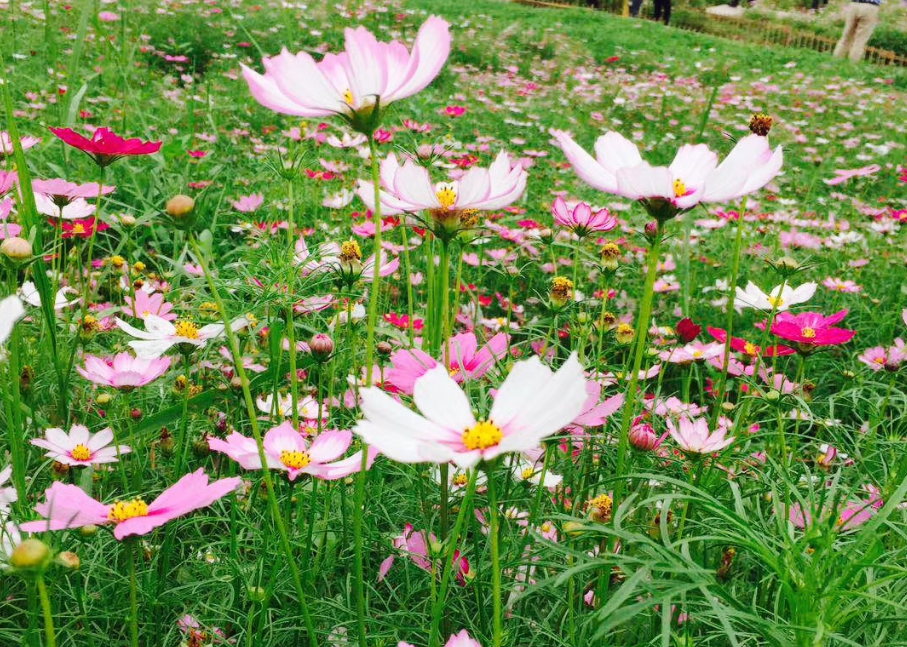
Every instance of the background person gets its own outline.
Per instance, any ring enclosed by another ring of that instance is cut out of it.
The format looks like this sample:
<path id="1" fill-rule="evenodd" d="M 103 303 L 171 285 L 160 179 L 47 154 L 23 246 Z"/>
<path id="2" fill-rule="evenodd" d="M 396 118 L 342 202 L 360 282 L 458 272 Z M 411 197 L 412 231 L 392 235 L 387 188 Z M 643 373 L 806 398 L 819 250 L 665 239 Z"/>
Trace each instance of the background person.
<path id="1" fill-rule="evenodd" d="M 853 62 L 858 62 L 862 60 L 866 47 L 879 20 L 879 15 L 881 0 L 853 0 L 845 10 L 845 26 L 844 31 L 834 51 L 834 57 L 847 57 Z"/>

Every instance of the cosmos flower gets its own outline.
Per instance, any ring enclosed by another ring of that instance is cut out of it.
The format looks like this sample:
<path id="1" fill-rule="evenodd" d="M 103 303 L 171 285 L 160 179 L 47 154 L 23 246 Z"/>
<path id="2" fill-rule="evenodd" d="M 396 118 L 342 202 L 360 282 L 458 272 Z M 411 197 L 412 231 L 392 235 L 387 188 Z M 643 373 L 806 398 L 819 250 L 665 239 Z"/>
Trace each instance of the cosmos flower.
<path id="1" fill-rule="evenodd" d="M 449 370 L 450 375 L 458 383 L 481 378 L 499 361 L 506 356 L 510 337 L 505 333 L 497 333 L 479 350 L 475 333 L 465 332 L 450 338 L 445 346 L 443 363 Z M 386 372 L 385 379 L 402 392 L 412 394 L 416 380 L 440 363 L 420 349 L 403 349 L 395 352 L 390 357 L 391 367 Z"/>
<path id="2" fill-rule="evenodd" d="M 139 498 L 117 501 L 112 504 L 104 504 L 92 498 L 77 486 L 56 482 L 45 491 L 45 501 L 34 508 L 45 519 L 21 524 L 20 529 L 26 532 L 41 532 L 76 528 L 92 525 L 100 526 L 114 524 L 114 537 L 119 540 L 136 535 L 144 535 L 174 519 L 211 504 L 235 490 L 242 480 L 237 477 L 222 479 L 211 483 L 203 470 L 199 470 L 184 476 L 149 504 Z"/>
<path id="3" fill-rule="evenodd" d="M 67 220 L 82 220 L 92 215 L 96 209 L 96 205 L 90 204 L 83 198 L 76 198 L 61 205 L 55 202 L 49 197 L 35 192 L 35 205 L 38 213 L 53 218 Z"/>
<path id="4" fill-rule="evenodd" d="M 100 232 L 109 229 L 109 225 L 93 217 L 75 220 L 63 220 L 61 223 L 62 231 L 61 238 L 66 239 L 78 238 L 89 239 L 93 237 L 96 232 Z"/>
<path id="5" fill-rule="evenodd" d="M 143 142 L 137 138 L 131 139 L 124 139 L 109 129 L 104 127 L 96 129 L 92 134 L 91 140 L 68 128 L 56 128 L 50 127 L 50 131 L 65 143 L 85 153 L 94 160 L 97 165 L 103 167 L 108 166 L 124 156 L 133 156 L 153 154 L 160 150 L 162 142 Z"/>
<path id="6" fill-rule="evenodd" d="M 708 360 L 723 354 L 723 346 L 715 343 L 692 342 L 685 345 L 665 350 L 659 353 L 659 358 L 664 361 L 677 364 L 689 364 L 698 361 L 703 361 Z"/>
<path id="7" fill-rule="evenodd" d="M 110 445 L 114 438 L 113 431 L 108 427 L 94 434 L 90 433 L 87 427 L 80 425 L 73 425 L 67 433 L 59 428 L 49 428 L 45 430 L 45 437 L 31 440 L 31 444 L 47 450 L 45 457 L 67 466 L 87 466 L 96 464 L 117 462 L 119 455 L 131 452 L 131 448 L 124 445 Z"/>
<path id="8" fill-rule="evenodd" d="M 175 324 L 150 313 L 144 320 L 145 328 L 143 332 L 119 318 L 115 319 L 117 326 L 126 333 L 138 339 L 129 343 L 139 359 L 157 359 L 175 345 L 203 348 L 209 340 L 219 337 L 224 331 L 224 324 L 209 324 L 200 328 L 194 322 L 186 320 L 178 320 Z M 248 321 L 243 317 L 231 323 L 231 330 L 236 331 L 248 325 Z"/>
<path id="9" fill-rule="evenodd" d="M 25 316 L 25 310 L 21 300 L 14 294 L 0 300 L 0 344 L 5 343 L 12 333 L 13 328 L 16 323 Z"/>
<path id="10" fill-rule="evenodd" d="M 9 465 L 0 471 L 0 522 L 2 522 L 8 514 L 12 503 L 14 503 L 19 499 L 15 487 L 5 485 L 10 482 L 12 477 L 12 465 Z"/>
<path id="11" fill-rule="evenodd" d="M 321 272 L 333 272 L 339 277 L 349 281 L 362 280 L 367 283 L 374 281 L 374 266 L 376 257 L 374 253 L 363 262 L 361 248 L 357 242 L 353 240 L 345 241 L 339 244 L 334 242 L 323 243 L 319 246 L 317 254 L 311 255 L 304 239 L 300 237 L 295 246 L 296 252 L 295 257 L 297 264 L 303 264 L 303 275 Z M 387 253 L 381 249 L 379 275 L 384 277 L 394 273 L 399 267 L 399 258 L 390 259 Z"/>
<path id="12" fill-rule="evenodd" d="M 13 140 L 7 131 L 0 131 L 0 156 L 9 155 L 13 155 L 14 149 Z M 31 148 L 40 143 L 41 139 L 36 137 L 28 136 L 18 138 L 20 145 L 23 151 Z"/>
<path id="13" fill-rule="evenodd" d="M 774 287 L 768 295 L 750 280 L 744 290 L 737 286 L 734 304 L 735 309 L 739 311 L 748 308 L 754 308 L 766 311 L 786 312 L 790 307 L 809 301 L 813 297 L 818 285 L 812 282 L 804 283 L 795 289 L 787 283 Z"/>
<path id="14" fill-rule="evenodd" d="M 87 183 L 82 185 L 61 179 L 33 179 L 32 188 L 35 193 L 45 196 L 50 199 L 56 204 L 61 206 L 69 203 L 77 199 L 96 199 L 99 194 L 108 195 L 117 189 L 113 186 L 101 186 L 96 182 Z"/>
<path id="15" fill-rule="evenodd" d="M 177 319 L 177 315 L 173 311 L 173 305 L 166 301 L 163 294 L 146 292 L 144 285 L 143 288 L 135 291 L 134 302 L 132 297 L 128 295 L 123 298 L 126 304 L 121 310 L 125 315 L 136 317 L 144 320 L 150 315 L 154 315 L 160 318 L 171 322 Z"/>
<path id="16" fill-rule="evenodd" d="M 431 554 L 438 552 L 433 546 L 439 546 L 436 536 L 422 531 L 415 531 L 412 524 L 406 524 L 402 534 L 393 539 L 393 548 L 402 555 L 409 558 L 417 566 L 426 572 L 432 572 Z M 453 566 L 456 570 L 456 578 L 461 585 L 465 585 L 467 576 L 471 570 L 468 560 L 460 555 L 460 550 L 454 552 Z M 378 582 L 383 581 L 395 561 L 396 554 L 392 553 L 379 565 Z"/>
<path id="17" fill-rule="evenodd" d="M 356 121 L 367 121 L 367 134 L 373 132 L 379 121 L 377 113 L 393 102 L 413 95 L 425 88 L 439 73 L 449 54 L 451 41 L 448 22 L 433 15 L 422 24 L 410 53 L 400 41 L 380 42 L 364 27 L 345 29 L 345 51 L 338 54 L 327 53 L 318 63 L 306 52 L 291 53 L 285 49 L 279 55 L 263 59 L 264 76 L 242 65 L 242 72 L 253 96 L 260 104 L 279 113 L 304 117 L 345 116 Z"/>
<path id="18" fill-rule="evenodd" d="M 362 462 L 362 449 L 343 460 L 336 460 L 348 450 L 352 440 L 352 431 L 327 430 L 318 435 L 312 443 L 308 444 L 301 434 L 295 430 L 289 421 L 268 430 L 263 439 L 264 450 L 268 468 L 286 472 L 292 482 L 302 473 L 326 480 L 333 480 L 344 478 L 361 470 Z M 250 438 L 234 432 L 225 439 L 208 438 L 208 445 L 212 451 L 224 453 L 245 469 L 260 470 L 262 466 L 257 444 L 254 438 Z M 378 452 L 370 447 L 366 467 L 370 468 Z"/>
<path id="19" fill-rule="evenodd" d="M 40 308 L 42 303 L 40 295 L 34 283 L 30 281 L 25 281 L 20 288 L 20 293 L 23 300 L 28 304 L 36 308 Z M 76 290 L 68 286 L 64 286 L 56 292 L 54 303 L 54 309 L 59 310 L 73 305 L 79 302 L 81 298 L 68 299 L 66 295 L 76 293 Z"/>
<path id="20" fill-rule="evenodd" d="M 884 369 L 887 371 L 897 371 L 905 360 L 907 360 L 907 346 L 902 339 L 896 338 L 894 346 L 887 348 L 881 346 L 868 349 L 857 358 L 868 366 L 874 371 L 878 371 Z"/>
<path id="21" fill-rule="evenodd" d="M 388 215 L 426 211 L 436 223 L 446 230 L 455 231 L 475 224 L 478 212 L 497 210 L 509 205 L 521 197 L 526 187 L 527 174 L 521 164 L 512 164 L 508 154 L 502 151 L 488 169 L 473 166 L 457 180 L 433 183 L 427 169 L 409 158 L 401 166 L 394 154 L 388 155 L 381 163 L 380 197 L 383 214 Z M 360 180 L 356 192 L 370 210 L 374 210 L 374 187 L 372 183 Z"/>
<path id="22" fill-rule="evenodd" d="M 579 415 L 587 397 L 586 381 L 581 367 L 574 353 L 555 374 L 536 357 L 517 363 L 497 392 L 487 419 L 476 420 L 470 402 L 443 365 L 428 371 L 415 382 L 413 399 L 422 415 L 416 413 L 378 388 L 361 389 L 363 419 L 353 429 L 368 445 L 373 445 L 392 460 L 408 463 L 429 462 L 451 462 L 465 468 L 510 452 L 527 451 L 536 448 L 543 439 L 557 432 Z"/>
<path id="23" fill-rule="evenodd" d="M 96 384 L 107 386 L 126 391 L 149 384 L 164 375 L 171 365 L 172 360 L 168 357 L 149 359 L 134 357 L 126 352 L 118 354 L 112 358 L 105 359 L 88 354 L 84 358 L 84 367 L 76 365 L 76 371 L 86 379 Z"/>
<path id="24" fill-rule="evenodd" d="M 731 350 L 742 353 L 750 357 L 756 357 L 760 355 L 767 357 L 792 355 L 796 352 L 794 349 L 781 345 L 770 346 L 764 349 L 757 345 L 742 338 L 736 337 L 731 337 Z M 709 327 L 708 331 L 716 340 L 722 344 L 726 343 L 727 333 L 724 329 Z"/>
<path id="25" fill-rule="evenodd" d="M 573 231 L 576 235 L 583 237 L 594 232 L 604 233 L 610 231 L 616 227 L 618 223 L 617 218 L 606 209 L 601 209 L 594 212 L 588 203 L 580 202 L 571 210 L 561 197 L 557 197 L 552 206 L 552 212 L 556 223 Z"/>
<path id="26" fill-rule="evenodd" d="M 580 147 L 566 132 L 555 130 L 551 132 L 579 177 L 593 188 L 627 198 L 668 205 L 676 212 L 690 209 L 700 203 L 725 203 L 761 189 L 777 175 L 783 163 L 783 154 L 780 146 L 772 151 L 766 137 L 751 134 L 740 140 L 720 165 L 716 154 L 703 144 L 681 146 L 671 164 L 666 167 L 654 167 L 643 160 L 636 145 L 613 130 L 600 137 L 595 144 L 595 158 Z"/>
<path id="27" fill-rule="evenodd" d="M 835 324 L 843 320 L 848 315 L 848 310 L 843 310 L 827 317 L 820 313 L 812 312 L 805 312 L 795 315 L 788 313 L 780 313 L 775 319 L 771 327 L 770 332 L 778 337 L 797 344 L 801 352 L 823 346 L 844 344 L 850 341 L 855 335 L 855 331 L 834 327 Z M 764 323 L 760 325 L 764 330 Z"/>
<path id="28" fill-rule="evenodd" d="M 674 440 L 685 452 L 697 454 L 707 454 L 719 452 L 733 443 L 735 437 L 725 438 L 726 429 L 722 427 L 710 433 L 707 418 L 697 418 L 691 419 L 686 416 L 681 416 L 675 425 L 674 419 L 668 418 L 665 423 L 671 436 Z"/>
<path id="29" fill-rule="evenodd" d="M 471 637 L 466 630 L 462 630 L 457 634 L 452 635 L 444 647 L 482 647 L 482 645 Z M 407 642 L 402 641 L 398 643 L 398 647 L 415 647 Z"/>
<path id="30" fill-rule="evenodd" d="M 246 196 L 242 196 L 236 200 L 231 201 L 231 206 L 239 212 L 248 213 L 256 211 L 264 202 L 264 198 L 262 194 L 259 193 Z"/>

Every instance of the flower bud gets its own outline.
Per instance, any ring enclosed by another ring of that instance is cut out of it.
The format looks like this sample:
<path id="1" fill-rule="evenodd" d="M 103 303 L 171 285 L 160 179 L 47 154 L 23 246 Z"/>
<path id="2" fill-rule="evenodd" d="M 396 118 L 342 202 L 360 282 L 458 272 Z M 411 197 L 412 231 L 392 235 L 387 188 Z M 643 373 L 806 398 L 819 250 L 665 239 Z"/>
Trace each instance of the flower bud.
<path id="1" fill-rule="evenodd" d="M 640 423 L 633 426 L 630 431 L 628 436 L 630 444 L 636 449 L 642 451 L 650 451 L 656 447 L 657 443 L 657 437 L 652 426 L 644 423 Z"/>
<path id="2" fill-rule="evenodd" d="M 89 525 L 83 526 L 78 530 L 80 535 L 84 538 L 90 538 L 96 535 L 98 531 L 98 526 L 90 524 Z"/>
<path id="3" fill-rule="evenodd" d="M 173 218 L 180 220 L 184 219 L 194 211 L 195 205 L 194 199 L 189 196 L 182 194 L 178 194 L 169 199 L 166 203 L 165 208 L 167 214 Z"/>
<path id="4" fill-rule="evenodd" d="M 563 531 L 573 537 L 577 537 L 581 535 L 586 529 L 586 527 L 582 523 L 574 521 L 568 521 L 563 524 Z"/>
<path id="5" fill-rule="evenodd" d="M 247 589 L 247 594 L 250 600 L 250 601 L 259 603 L 264 602 L 267 597 L 267 593 L 264 587 L 258 586 L 249 586 Z"/>
<path id="6" fill-rule="evenodd" d="M 28 240 L 18 237 L 5 238 L 0 245 L 0 253 L 11 261 L 18 263 L 24 262 L 30 260 L 33 256 L 33 249 L 31 244 Z"/>
<path id="7" fill-rule="evenodd" d="M 95 401 L 98 406 L 104 407 L 110 403 L 112 399 L 111 395 L 107 393 L 101 393 L 96 396 Z"/>
<path id="8" fill-rule="evenodd" d="M 632 343 L 635 336 L 635 329 L 630 324 L 622 323 L 617 326 L 615 334 L 619 344 L 626 345 Z"/>
<path id="9" fill-rule="evenodd" d="M 326 334 L 320 333 L 313 336 L 309 344 L 313 356 L 318 360 L 325 360 L 329 358 L 334 351 L 334 343 L 331 337 Z"/>
<path id="10" fill-rule="evenodd" d="M 390 343 L 386 341 L 382 341 L 376 345 L 376 349 L 379 355 L 385 356 L 389 356 L 393 352 L 393 348 Z"/>
<path id="11" fill-rule="evenodd" d="M 16 569 L 25 570 L 43 570 L 51 558 L 51 552 L 47 545 L 39 539 L 30 538 L 21 542 L 13 551 L 9 559 L 9 564 Z"/>
<path id="12" fill-rule="evenodd" d="M 558 310 L 563 308 L 573 300 L 573 282 L 569 279 L 565 277 L 554 277 L 550 289 L 549 298 L 552 309 Z"/>
<path id="13" fill-rule="evenodd" d="M 617 270 L 621 255 L 621 251 L 619 246 L 611 241 L 603 245 L 600 252 L 603 270 L 612 272 Z"/>
<path id="14" fill-rule="evenodd" d="M 69 551 L 65 551 L 58 554 L 55 559 L 56 563 L 65 568 L 71 570 L 78 570 L 81 565 L 81 561 L 79 557 L 76 553 Z"/>

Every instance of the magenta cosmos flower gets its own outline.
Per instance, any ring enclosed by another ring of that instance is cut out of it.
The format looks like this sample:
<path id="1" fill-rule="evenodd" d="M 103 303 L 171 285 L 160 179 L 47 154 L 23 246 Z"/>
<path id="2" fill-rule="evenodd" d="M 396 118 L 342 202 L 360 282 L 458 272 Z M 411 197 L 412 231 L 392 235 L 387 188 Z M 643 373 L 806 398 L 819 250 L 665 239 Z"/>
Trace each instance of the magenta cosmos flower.
<path id="1" fill-rule="evenodd" d="M 449 370 L 451 377 L 458 383 L 481 378 L 500 360 L 506 357 L 509 337 L 506 333 L 499 333 L 493 337 L 479 350 L 476 335 L 471 332 L 457 334 L 449 340 L 445 347 L 444 364 Z M 440 363 L 420 349 L 403 349 L 392 354 L 390 358 L 392 366 L 386 373 L 385 380 L 404 393 L 412 394 L 416 380 Z"/>
<path id="2" fill-rule="evenodd" d="M 346 452 L 352 442 L 352 432 L 331 430 L 321 432 L 310 445 L 289 421 L 267 431 L 263 439 L 264 450 L 268 468 L 287 472 L 288 477 L 292 482 L 302 473 L 326 480 L 336 480 L 360 471 L 362 463 L 362 450 L 345 459 L 336 460 Z M 234 432 L 224 440 L 213 438 L 207 439 L 210 449 L 227 455 L 245 469 L 260 470 L 262 466 L 256 440 Z M 370 468 L 377 454 L 376 450 L 370 448 L 366 467 Z"/>
<path id="3" fill-rule="evenodd" d="M 572 210 L 561 197 L 557 197 L 552 206 L 552 213 L 556 223 L 571 230 L 578 236 L 583 237 L 594 232 L 604 233 L 610 231 L 616 227 L 618 223 L 617 218 L 610 213 L 608 209 L 601 209 L 594 212 L 588 203 L 582 202 L 578 203 Z"/>
<path id="4" fill-rule="evenodd" d="M 149 384 L 165 374 L 169 368 L 172 360 L 168 357 L 153 359 L 145 359 L 134 357 L 126 352 L 118 354 L 112 358 L 105 359 L 87 354 L 84 359 L 85 367 L 77 366 L 76 370 L 84 378 L 97 384 L 123 390 L 129 390 Z"/>
<path id="5" fill-rule="evenodd" d="M 595 159 L 577 144 L 566 132 L 556 130 L 552 133 L 580 178 L 591 186 L 605 192 L 645 202 L 651 212 L 667 207 L 671 215 L 693 208 L 700 203 L 726 203 L 761 189 L 779 173 L 783 162 L 783 154 L 781 146 L 772 151 L 766 137 L 753 134 L 740 139 L 727 157 L 719 165 L 718 156 L 703 144 L 681 146 L 671 164 L 665 167 L 653 166 L 643 160 L 636 145 L 617 133 L 610 131 L 595 141 Z"/>
<path id="6" fill-rule="evenodd" d="M 98 166 L 104 167 L 108 166 L 124 156 L 135 156 L 152 154 L 158 152 L 162 146 L 162 142 L 144 142 L 137 138 L 125 139 L 117 135 L 111 130 L 107 128 L 97 128 L 89 139 L 68 128 L 57 128 L 49 127 L 50 131 L 65 143 L 84 152 L 92 158 Z"/>
<path id="7" fill-rule="evenodd" d="M 136 535 L 144 535 L 174 519 L 193 511 L 208 506 L 233 491 L 239 486 L 241 479 L 237 477 L 223 479 L 210 483 L 204 470 L 200 469 L 183 477 L 149 504 L 139 498 L 104 504 L 92 498 L 77 486 L 55 482 L 45 493 L 45 502 L 36 506 L 36 511 L 46 519 L 21 524 L 20 528 L 26 532 L 38 532 L 76 528 L 92 525 L 102 525 L 115 524 L 114 537 L 119 540 Z"/>
<path id="8" fill-rule="evenodd" d="M 242 65 L 242 72 L 253 96 L 260 104 L 279 113 L 304 117 L 322 117 L 337 115 L 345 117 L 366 134 L 373 132 L 380 120 L 380 112 L 390 103 L 413 95 L 425 88 L 437 76 L 449 55 L 451 40 L 448 22 L 433 15 L 422 25 L 417 35 L 411 52 L 400 42 L 381 43 L 364 27 L 345 29 L 345 51 L 338 54 L 327 53 L 318 63 L 306 52 L 291 53 L 284 48 L 278 56 L 263 59 L 264 76 Z"/>
<path id="9" fill-rule="evenodd" d="M 74 466 L 88 466 L 94 464 L 117 462 L 119 455 L 131 452 L 131 448 L 124 445 L 110 445 L 115 436 L 110 428 L 106 428 L 94 434 L 90 433 L 87 427 L 80 425 L 73 425 L 68 434 L 59 428 L 52 428 L 46 429 L 44 438 L 31 440 L 31 444 L 49 450 L 45 457 L 65 465 Z"/>
<path id="10" fill-rule="evenodd" d="M 855 336 L 855 331 L 834 327 L 835 324 L 843 320 L 848 315 L 848 310 L 843 310 L 828 317 L 816 312 L 804 312 L 796 315 L 786 312 L 777 315 L 771 327 L 771 333 L 778 337 L 797 344 L 800 351 L 805 352 L 824 346 L 845 344 Z M 764 329 L 764 323 L 758 326 Z"/>
<path id="11" fill-rule="evenodd" d="M 697 454 L 707 454 L 721 451 L 733 443 L 735 437 L 725 438 L 726 429 L 720 428 L 714 432 L 710 432 L 706 418 L 691 419 L 685 416 L 681 416 L 676 425 L 670 417 L 666 421 L 667 428 L 674 441 L 686 452 Z"/>
<path id="12" fill-rule="evenodd" d="M 559 431 L 580 414 L 587 396 L 585 376 L 574 352 L 556 374 L 536 357 L 517 363 L 497 392 L 488 418 L 477 420 L 468 398 L 443 366 L 434 367 L 415 382 L 413 399 L 421 416 L 376 387 L 361 389 L 363 418 L 353 430 L 365 441 L 393 460 L 406 463 L 430 462 L 439 463 L 452 462 L 463 468 L 471 467 L 481 461 L 489 461 L 505 453 L 526 451 L 536 448 L 543 439 Z"/>

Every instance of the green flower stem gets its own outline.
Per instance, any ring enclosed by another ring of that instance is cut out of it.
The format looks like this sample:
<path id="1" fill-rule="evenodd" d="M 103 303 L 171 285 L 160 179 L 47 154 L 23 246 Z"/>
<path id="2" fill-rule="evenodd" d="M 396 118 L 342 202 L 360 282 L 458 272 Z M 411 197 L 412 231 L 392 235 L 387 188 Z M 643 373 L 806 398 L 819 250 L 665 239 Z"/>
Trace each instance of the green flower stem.
<path id="1" fill-rule="evenodd" d="M 131 647 L 139 647 L 138 608 L 137 596 L 136 559 L 136 545 L 137 539 L 133 538 L 126 538 L 126 544 L 127 554 L 126 554 L 130 591 L 130 612 L 129 619 L 130 641 Z"/>
<path id="2" fill-rule="evenodd" d="M 614 489 L 613 503 L 615 511 L 623 497 L 625 485 L 624 478 L 625 463 L 629 445 L 629 429 L 635 413 L 635 407 L 638 397 L 637 390 L 642 360 L 645 352 L 648 328 L 654 299 L 654 289 L 662 240 L 661 225 L 658 229 L 650 246 L 647 259 L 647 271 L 635 336 L 636 341 L 632 366 L 624 404 L 619 440 L 616 473 L 617 480 Z"/>
<path id="3" fill-rule="evenodd" d="M 499 535 L 500 529 L 498 503 L 496 493 L 496 487 L 493 476 L 493 470 L 489 469 L 487 473 L 488 498 L 489 502 L 490 540 L 492 567 L 493 615 L 493 647 L 500 647 L 502 643 L 502 574 L 500 564 L 500 540 Z"/>
<path id="4" fill-rule="evenodd" d="M 239 378 L 252 432 L 258 448 L 259 456 L 262 465 L 267 465 L 263 441 L 254 401 L 250 389 L 250 383 L 243 364 L 239 345 L 235 334 L 230 326 L 230 320 L 222 297 L 214 282 L 208 263 L 196 240 L 192 239 L 190 244 L 204 273 L 206 280 L 224 324 L 224 330 L 237 374 Z M 267 491 L 269 508 L 273 522 L 277 530 L 290 574 L 297 593 L 299 608 L 305 624 L 310 647 L 317 647 L 318 643 L 312 618 L 310 614 L 298 564 L 295 561 L 286 526 L 283 520 L 269 469 L 263 469 L 262 476 Z"/>
<path id="5" fill-rule="evenodd" d="M 56 638 L 50 602 L 43 574 L 38 574 L 36 581 L 43 617 L 46 642 L 46 647 L 56 647 Z"/>
<path id="6" fill-rule="evenodd" d="M 437 647 L 440 642 L 440 627 L 451 576 L 454 569 L 453 558 L 468 515 L 472 513 L 472 503 L 476 488 L 478 469 L 474 468 L 470 473 L 466 491 L 452 532 L 446 542 L 446 549 L 444 557 L 444 566 L 442 570 L 440 588 L 432 609 L 432 623 L 429 641 L 430 647 Z"/>
<path id="7" fill-rule="evenodd" d="M 23 441 L 26 435 L 20 409 L 21 404 L 20 381 L 20 331 L 13 325 L 8 345 L 9 351 L 8 356 L 7 375 L 9 382 L 8 398 L 4 398 L 7 412 L 9 446 L 13 468 L 12 479 L 17 495 L 16 507 L 21 509 L 27 501 L 26 494 L 26 453 L 23 445 Z M 16 286 L 16 274 L 12 269 L 9 273 L 9 286 L 10 294 L 15 294 Z"/>

